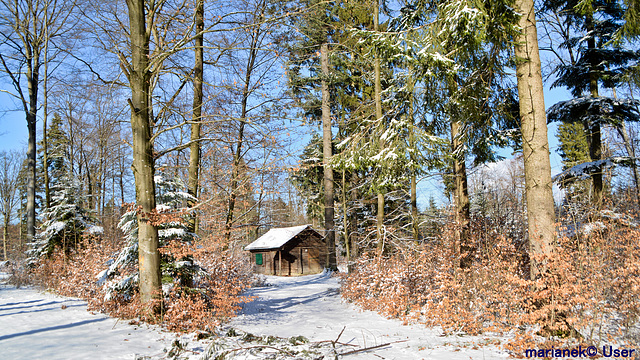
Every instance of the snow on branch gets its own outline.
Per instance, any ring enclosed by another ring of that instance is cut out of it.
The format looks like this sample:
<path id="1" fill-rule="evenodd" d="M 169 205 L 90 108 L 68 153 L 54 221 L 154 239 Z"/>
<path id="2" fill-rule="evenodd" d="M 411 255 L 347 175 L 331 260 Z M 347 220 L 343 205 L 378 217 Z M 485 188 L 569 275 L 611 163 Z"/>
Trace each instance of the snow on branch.
<path id="1" fill-rule="evenodd" d="M 611 157 L 605 159 L 583 163 L 572 167 L 556 175 L 551 179 L 555 182 L 564 182 L 579 179 L 587 179 L 591 174 L 601 172 L 606 168 L 612 167 L 618 164 L 625 166 L 630 166 L 634 159 L 630 157 Z"/>
<path id="2" fill-rule="evenodd" d="M 617 99 L 606 97 L 595 97 L 587 96 L 559 102 L 550 107 L 547 112 L 548 122 L 560 121 L 563 122 L 572 122 L 581 121 L 589 124 L 604 123 L 615 125 L 619 124 L 624 121 L 640 121 L 640 113 L 637 111 L 640 106 L 640 101 L 633 99 Z"/>

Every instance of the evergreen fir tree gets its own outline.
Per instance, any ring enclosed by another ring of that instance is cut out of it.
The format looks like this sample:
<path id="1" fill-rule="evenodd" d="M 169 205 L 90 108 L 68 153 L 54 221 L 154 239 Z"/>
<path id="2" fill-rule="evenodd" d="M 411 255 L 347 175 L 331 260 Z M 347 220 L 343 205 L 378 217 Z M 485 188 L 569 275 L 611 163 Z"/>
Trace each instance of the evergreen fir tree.
<path id="1" fill-rule="evenodd" d="M 62 127 L 62 120 L 56 114 L 47 133 L 50 150 L 49 172 L 51 176 L 51 206 L 43 211 L 41 215 L 43 220 L 31 251 L 32 260 L 45 256 L 51 255 L 55 248 L 60 248 L 66 253 L 79 246 L 84 231 L 89 229 L 92 233 L 101 230 L 95 226 L 95 219 L 89 210 L 83 207 L 84 201 L 80 183 L 69 167 L 66 152 L 68 145 L 68 138 Z"/>
<path id="2" fill-rule="evenodd" d="M 559 125 L 557 134 L 560 144 L 558 152 L 561 156 L 563 164 L 563 171 L 571 168 L 577 165 L 590 162 L 589 149 L 584 127 L 582 123 L 578 122 L 571 123 L 567 122 Z M 573 179 L 569 179 L 559 184 L 566 190 L 565 200 L 584 206 L 588 205 L 585 201 L 588 199 L 589 184 L 585 180 Z"/>

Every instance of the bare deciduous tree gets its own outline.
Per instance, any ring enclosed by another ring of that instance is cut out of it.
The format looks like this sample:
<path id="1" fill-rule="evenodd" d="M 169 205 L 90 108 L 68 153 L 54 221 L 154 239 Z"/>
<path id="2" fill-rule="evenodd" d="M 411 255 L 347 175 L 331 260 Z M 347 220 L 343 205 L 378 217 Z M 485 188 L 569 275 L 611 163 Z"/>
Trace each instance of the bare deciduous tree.
<path id="1" fill-rule="evenodd" d="M 41 73 L 41 69 L 47 58 L 46 53 L 50 39 L 62 33 L 67 24 L 74 2 L 53 0 L 35 1 L 31 0 L 17 1 L 1 0 L 0 5 L 0 69 L 7 75 L 14 90 L 7 92 L 17 98 L 25 114 L 28 129 L 27 160 L 27 235 L 30 241 L 35 236 L 36 216 L 36 118 L 39 106 L 39 88 L 43 79 L 49 74 Z"/>

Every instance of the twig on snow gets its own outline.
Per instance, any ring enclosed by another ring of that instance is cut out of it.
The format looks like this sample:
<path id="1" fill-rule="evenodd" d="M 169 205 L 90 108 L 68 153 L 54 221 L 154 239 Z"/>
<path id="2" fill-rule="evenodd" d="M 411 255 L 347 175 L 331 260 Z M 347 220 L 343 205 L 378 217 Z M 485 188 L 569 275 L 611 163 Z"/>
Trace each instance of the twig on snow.
<path id="1" fill-rule="evenodd" d="M 350 351 L 344 353 L 338 354 L 340 356 L 349 355 L 361 352 L 375 349 L 391 345 L 391 344 L 405 342 L 409 340 L 401 340 L 399 341 L 391 342 L 378 345 L 374 346 L 367 347 Z"/>
<path id="2" fill-rule="evenodd" d="M 256 348 L 267 348 L 279 351 L 285 353 L 290 356 L 294 356 L 295 355 L 287 351 L 286 350 L 271 346 L 265 345 L 255 345 L 257 346 L 243 347 L 242 347 L 226 351 L 225 353 L 237 352 L 238 351 L 251 349 Z"/>

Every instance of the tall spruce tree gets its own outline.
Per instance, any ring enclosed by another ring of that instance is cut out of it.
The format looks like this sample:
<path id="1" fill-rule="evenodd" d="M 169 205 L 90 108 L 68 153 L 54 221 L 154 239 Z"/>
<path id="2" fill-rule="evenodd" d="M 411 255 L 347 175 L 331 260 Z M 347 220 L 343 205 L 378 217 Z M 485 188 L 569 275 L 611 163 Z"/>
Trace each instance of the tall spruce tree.
<path id="1" fill-rule="evenodd" d="M 302 2 L 308 10 L 295 18 L 296 27 L 300 29 L 299 35 L 289 48 L 289 85 L 305 117 L 322 124 L 323 134 L 323 179 L 324 219 L 328 250 L 328 267 L 336 268 L 335 251 L 335 223 L 334 164 L 331 159 L 333 155 L 333 139 L 332 128 L 336 123 L 336 119 L 345 117 L 345 113 L 350 112 L 357 106 L 353 100 L 356 92 L 355 88 L 362 80 L 354 78 L 348 68 L 350 54 L 346 50 L 350 46 L 345 43 L 351 40 L 346 32 L 347 24 L 359 25 L 366 17 L 363 5 L 348 1 L 343 1 L 332 5 L 321 1 L 307 0 Z"/>
<path id="2" fill-rule="evenodd" d="M 637 102 L 629 99 L 617 99 L 601 95 L 601 88 L 614 88 L 621 85 L 625 79 L 624 75 L 630 67 L 637 65 L 640 58 L 640 52 L 623 48 L 624 42 L 614 42 L 613 36 L 621 30 L 625 23 L 625 6 L 622 1 L 596 0 L 586 1 L 570 0 L 558 1 L 545 2 L 545 10 L 560 14 L 568 34 L 561 45 L 572 50 L 576 54 L 575 58 L 567 60 L 556 68 L 557 79 L 552 86 L 566 86 L 575 98 L 571 100 L 560 102 L 551 107 L 548 112 L 550 121 L 580 122 L 584 129 L 589 150 L 589 158 L 591 166 L 586 167 L 592 178 L 593 197 L 592 202 L 596 208 L 601 208 L 605 189 L 603 177 L 604 166 L 611 163 L 603 158 L 602 129 L 604 125 L 619 126 L 625 121 L 638 121 Z"/>
<path id="3" fill-rule="evenodd" d="M 324 219 L 324 211 L 323 207 L 324 201 L 323 176 L 323 152 L 322 139 L 317 133 L 313 133 L 310 141 L 305 147 L 300 157 L 300 165 L 299 169 L 291 174 L 289 178 L 292 183 L 306 203 L 306 217 L 312 221 L 312 226 L 317 227 Z"/>
<path id="4" fill-rule="evenodd" d="M 414 34 L 405 38 L 408 86 L 400 89 L 407 89 L 408 105 L 404 111 L 425 134 L 450 135 L 449 146 L 443 151 L 448 157 L 448 163 L 452 169 L 445 180 L 452 185 L 451 191 L 454 196 L 456 221 L 459 226 L 454 247 L 458 253 L 462 247 L 466 255 L 459 265 L 468 266 L 472 257 L 472 245 L 468 244 L 470 215 L 466 165 L 466 160 L 472 156 L 475 164 L 497 159 L 493 147 L 506 145 L 509 140 L 502 128 L 517 129 L 516 98 L 509 83 L 506 68 L 510 63 L 510 45 L 515 32 L 514 25 L 517 15 L 507 2 L 483 2 L 475 3 L 453 0 L 433 4 L 418 2 L 421 7 L 415 10 L 409 5 L 400 12 L 405 15 L 393 23 L 403 33 Z M 425 31 L 423 23 L 431 23 Z M 408 143 L 408 149 L 416 147 Z"/>

